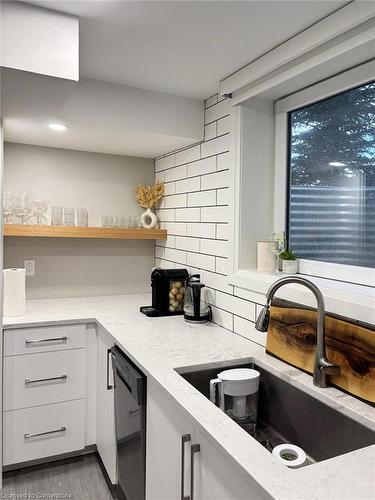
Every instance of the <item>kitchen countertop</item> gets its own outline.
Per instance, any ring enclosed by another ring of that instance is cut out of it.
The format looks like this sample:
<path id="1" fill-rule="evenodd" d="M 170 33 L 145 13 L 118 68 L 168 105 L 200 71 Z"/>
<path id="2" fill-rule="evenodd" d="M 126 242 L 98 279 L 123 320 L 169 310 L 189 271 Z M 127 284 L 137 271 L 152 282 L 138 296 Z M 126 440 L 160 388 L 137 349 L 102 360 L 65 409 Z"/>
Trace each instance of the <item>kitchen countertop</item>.
<path id="1" fill-rule="evenodd" d="M 375 499 L 375 445 L 296 470 L 288 469 L 273 458 L 271 454 L 181 377 L 174 369 L 191 366 L 223 363 L 229 360 L 252 361 L 339 411 L 375 430 L 375 408 L 332 387 L 321 389 L 313 386 L 312 377 L 266 354 L 264 347 L 211 323 L 194 325 L 185 322 L 181 316 L 175 317 L 148 318 L 139 312 L 139 306 L 150 304 L 150 296 L 146 294 L 98 297 L 28 300 L 26 308 L 26 314 L 20 317 L 4 317 L 4 329 L 47 324 L 78 323 L 99 323 L 148 376 L 153 378 L 182 408 L 194 418 L 206 436 L 232 458 L 241 474 L 249 473 L 259 486 L 260 493 L 266 498 L 296 500 Z"/>

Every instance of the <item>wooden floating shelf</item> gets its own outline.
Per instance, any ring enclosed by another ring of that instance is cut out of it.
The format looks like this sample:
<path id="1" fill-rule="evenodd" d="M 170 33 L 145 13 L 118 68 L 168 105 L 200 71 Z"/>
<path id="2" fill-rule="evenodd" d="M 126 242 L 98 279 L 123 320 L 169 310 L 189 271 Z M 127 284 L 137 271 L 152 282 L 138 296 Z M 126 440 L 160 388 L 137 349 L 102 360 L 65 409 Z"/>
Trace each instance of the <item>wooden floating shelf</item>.
<path id="1" fill-rule="evenodd" d="M 109 239 L 151 240 L 158 239 L 167 239 L 167 231 L 160 229 L 129 228 L 95 227 L 79 227 L 39 225 L 11 224 L 4 224 L 4 236 L 11 237 L 37 237 L 60 238 L 86 238 Z"/>

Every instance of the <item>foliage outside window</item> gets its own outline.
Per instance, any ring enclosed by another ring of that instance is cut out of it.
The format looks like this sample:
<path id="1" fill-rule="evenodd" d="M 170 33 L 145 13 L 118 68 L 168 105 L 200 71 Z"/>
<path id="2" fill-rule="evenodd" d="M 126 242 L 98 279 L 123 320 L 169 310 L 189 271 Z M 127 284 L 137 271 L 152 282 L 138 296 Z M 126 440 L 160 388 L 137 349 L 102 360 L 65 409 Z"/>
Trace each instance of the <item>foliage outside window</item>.
<path id="1" fill-rule="evenodd" d="M 289 247 L 295 251 L 300 258 L 366 267 L 375 267 L 375 81 L 296 110 L 289 113 L 289 136 L 288 231 Z"/>

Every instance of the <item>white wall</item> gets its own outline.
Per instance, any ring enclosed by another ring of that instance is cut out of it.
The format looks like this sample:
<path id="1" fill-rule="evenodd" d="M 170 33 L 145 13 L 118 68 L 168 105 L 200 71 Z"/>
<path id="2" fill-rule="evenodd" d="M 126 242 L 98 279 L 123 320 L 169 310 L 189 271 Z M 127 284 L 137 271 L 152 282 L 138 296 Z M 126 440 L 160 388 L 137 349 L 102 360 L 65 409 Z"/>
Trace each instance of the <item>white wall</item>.
<path id="1" fill-rule="evenodd" d="M 134 188 L 137 183 L 154 183 L 153 161 L 147 159 L 32 146 L 5 142 L 5 190 L 16 191 L 28 191 L 35 198 L 47 199 L 52 205 L 70 206 L 89 209 L 89 225 L 100 225 L 102 214 L 125 215 L 139 215 L 142 211 L 135 201 Z M 27 298 L 99 295 L 150 291 L 149 278 L 153 261 L 153 241 L 41 239 L 35 238 L 6 238 L 4 250 L 4 267 L 23 266 L 23 259 L 36 259 L 36 276 L 27 278 Z"/>

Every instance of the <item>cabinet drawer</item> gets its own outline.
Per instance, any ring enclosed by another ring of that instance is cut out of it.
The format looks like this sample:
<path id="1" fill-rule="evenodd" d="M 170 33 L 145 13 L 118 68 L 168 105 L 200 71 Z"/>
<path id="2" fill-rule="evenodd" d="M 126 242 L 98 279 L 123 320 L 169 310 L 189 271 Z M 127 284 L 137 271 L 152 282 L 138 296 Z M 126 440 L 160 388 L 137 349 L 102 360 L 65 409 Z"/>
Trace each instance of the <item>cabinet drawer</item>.
<path id="1" fill-rule="evenodd" d="M 79 450 L 84 448 L 84 418 L 85 410 L 84 399 L 62 403 L 19 410 L 4 412 L 3 422 L 4 440 L 4 465 L 8 465 Z"/>
<path id="2" fill-rule="evenodd" d="M 12 356 L 4 358 L 4 407 L 5 411 L 70 400 L 84 398 L 85 392 L 86 349 L 75 349 L 71 350 L 40 353 L 30 355 Z"/>
<path id="3" fill-rule="evenodd" d="M 75 325 L 61 325 L 5 330 L 4 335 L 4 355 L 8 356 L 60 350 L 85 347 L 86 343 L 86 324 L 77 324 Z"/>

